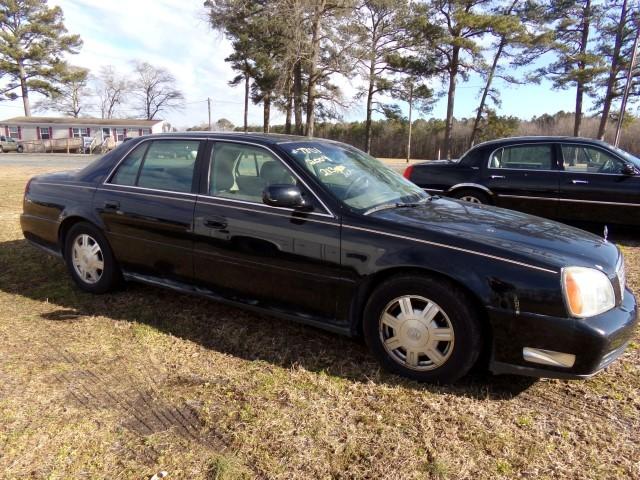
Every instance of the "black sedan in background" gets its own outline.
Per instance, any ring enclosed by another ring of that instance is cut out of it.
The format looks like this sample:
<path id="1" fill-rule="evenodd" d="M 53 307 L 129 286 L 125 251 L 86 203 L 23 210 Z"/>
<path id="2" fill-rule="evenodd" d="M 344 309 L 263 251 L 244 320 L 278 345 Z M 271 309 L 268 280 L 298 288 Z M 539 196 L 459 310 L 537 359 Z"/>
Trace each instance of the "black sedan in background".
<path id="1" fill-rule="evenodd" d="M 640 159 L 624 151 L 601 141 L 571 137 L 519 137 L 492 141 L 476 145 L 456 161 L 436 161 L 409 166 L 403 175 L 428 192 L 441 194 L 476 203 L 490 204 L 563 221 L 592 222 L 609 224 L 640 225 Z"/>
<path id="2" fill-rule="evenodd" d="M 341 143 L 288 136 L 190 133 L 147 136 L 130 140 L 82 170 L 36 176 L 26 186 L 21 224 L 26 239 L 63 258 L 76 285 L 89 292 L 106 293 L 124 280 L 144 282 L 299 321 L 347 335 L 362 335 L 384 368 L 420 381 L 453 381 L 466 373 L 485 350 L 493 372 L 578 379 L 596 373 L 620 355 L 631 337 L 637 316 L 636 299 L 625 286 L 624 259 L 616 246 L 597 236 L 557 223 L 513 211 L 432 196 L 364 153 Z M 217 318 L 211 318 L 211 335 L 215 335 Z"/>

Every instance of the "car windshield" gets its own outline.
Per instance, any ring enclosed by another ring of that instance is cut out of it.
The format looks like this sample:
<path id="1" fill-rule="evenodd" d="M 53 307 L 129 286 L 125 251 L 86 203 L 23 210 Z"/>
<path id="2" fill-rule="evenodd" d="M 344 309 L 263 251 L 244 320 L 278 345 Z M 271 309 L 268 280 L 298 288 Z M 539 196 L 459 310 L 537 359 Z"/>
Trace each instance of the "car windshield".
<path id="1" fill-rule="evenodd" d="M 640 158 L 637 157 L 619 148 L 614 146 L 613 149 L 624 158 L 628 161 L 632 163 L 638 168 L 640 168 Z"/>
<path id="2" fill-rule="evenodd" d="M 415 204 L 426 201 L 429 197 L 423 190 L 374 158 L 352 147 L 343 144 L 324 142 L 300 142 L 280 145 L 302 166 L 320 181 L 335 197 L 354 209 L 367 213 L 375 209 Z"/>

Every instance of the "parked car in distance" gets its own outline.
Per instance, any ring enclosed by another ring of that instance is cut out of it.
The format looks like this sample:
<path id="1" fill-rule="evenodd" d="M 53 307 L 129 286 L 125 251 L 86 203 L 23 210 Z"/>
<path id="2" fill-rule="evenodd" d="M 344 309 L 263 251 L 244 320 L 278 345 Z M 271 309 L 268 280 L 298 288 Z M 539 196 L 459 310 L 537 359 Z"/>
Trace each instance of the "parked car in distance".
<path id="1" fill-rule="evenodd" d="M 562 221 L 593 222 L 609 224 L 640 225 L 640 159 L 624 151 L 601 141 L 571 137 L 518 137 L 490 141 L 471 148 L 457 161 L 440 161 L 420 163 L 407 168 L 403 175 L 428 192 L 441 194 L 476 203 L 490 204 Z"/>
<path id="2" fill-rule="evenodd" d="M 26 185 L 21 225 L 27 240 L 63 258 L 76 285 L 89 292 L 104 293 L 118 286 L 121 280 L 137 281 L 204 296 L 217 301 L 291 319 L 350 336 L 362 335 L 376 358 L 389 370 L 420 381 L 452 382 L 468 372 L 485 350 L 492 372 L 579 379 L 599 371 L 624 352 L 637 320 L 636 299 L 625 286 L 624 259 L 616 246 L 599 237 L 568 226 L 513 211 L 432 196 L 365 153 L 341 143 L 292 136 L 190 132 L 147 136 L 130 140 L 82 170 L 35 176 Z M 215 335 L 216 319 L 212 317 L 211 334 Z"/>
<path id="3" fill-rule="evenodd" d="M 20 153 L 24 151 L 23 145 L 17 142 L 13 138 L 5 136 L 0 136 L 0 153 L 5 152 L 9 152 L 14 151 Z"/>

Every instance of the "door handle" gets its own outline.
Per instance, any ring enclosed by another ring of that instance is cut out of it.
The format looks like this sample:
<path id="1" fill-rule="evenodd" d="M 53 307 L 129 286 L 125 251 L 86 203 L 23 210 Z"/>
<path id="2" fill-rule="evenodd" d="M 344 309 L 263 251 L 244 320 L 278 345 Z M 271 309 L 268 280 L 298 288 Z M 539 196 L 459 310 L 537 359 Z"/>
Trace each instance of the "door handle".
<path id="1" fill-rule="evenodd" d="M 104 204 L 104 209 L 107 210 L 119 210 L 120 206 L 120 203 L 117 201 L 105 201 Z"/>
<path id="2" fill-rule="evenodd" d="M 589 184 L 589 181 L 583 180 L 572 180 L 572 183 L 575 184 Z"/>
<path id="3" fill-rule="evenodd" d="M 505 179 L 506 177 L 502 175 L 491 175 L 491 178 L 494 179 Z"/>
<path id="4" fill-rule="evenodd" d="M 227 223 L 225 218 L 220 217 L 217 217 L 213 218 L 206 218 L 203 222 L 206 227 L 219 230 L 224 229 L 227 227 Z"/>

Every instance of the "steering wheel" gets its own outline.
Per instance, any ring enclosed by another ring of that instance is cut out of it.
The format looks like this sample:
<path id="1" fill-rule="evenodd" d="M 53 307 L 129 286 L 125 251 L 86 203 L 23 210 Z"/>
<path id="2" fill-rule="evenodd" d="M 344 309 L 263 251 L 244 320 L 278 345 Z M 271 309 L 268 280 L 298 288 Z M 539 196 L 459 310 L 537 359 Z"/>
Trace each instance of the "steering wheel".
<path id="1" fill-rule="evenodd" d="M 368 175 L 364 173 L 356 177 L 350 184 L 347 188 L 343 196 L 343 199 L 347 199 L 352 197 L 350 195 L 355 188 L 362 180 L 366 180 L 366 185 L 368 185 L 369 181 Z"/>
<path id="2" fill-rule="evenodd" d="M 616 164 L 613 159 L 608 158 L 599 169 L 597 173 L 619 173 L 617 167 L 616 169 Z"/>

